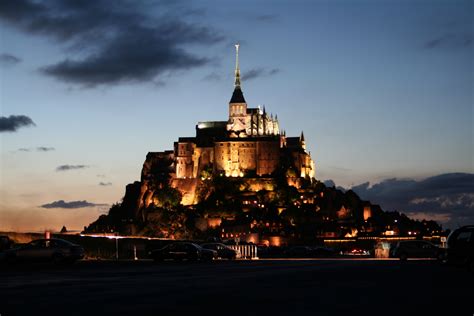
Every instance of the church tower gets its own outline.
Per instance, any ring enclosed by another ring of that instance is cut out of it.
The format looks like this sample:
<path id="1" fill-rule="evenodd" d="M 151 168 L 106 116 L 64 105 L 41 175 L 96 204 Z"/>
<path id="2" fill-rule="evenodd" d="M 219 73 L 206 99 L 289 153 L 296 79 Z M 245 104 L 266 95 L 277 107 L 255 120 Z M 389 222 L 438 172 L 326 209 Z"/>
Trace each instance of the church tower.
<path id="1" fill-rule="evenodd" d="M 239 44 L 235 44 L 236 52 L 236 64 L 235 71 L 234 90 L 231 99 L 229 103 L 229 118 L 227 126 L 227 130 L 231 132 L 230 137 L 246 137 L 246 126 L 247 108 L 247 104 L 244 98 L 241 88 L 241 84 L 239 62 Z"/>

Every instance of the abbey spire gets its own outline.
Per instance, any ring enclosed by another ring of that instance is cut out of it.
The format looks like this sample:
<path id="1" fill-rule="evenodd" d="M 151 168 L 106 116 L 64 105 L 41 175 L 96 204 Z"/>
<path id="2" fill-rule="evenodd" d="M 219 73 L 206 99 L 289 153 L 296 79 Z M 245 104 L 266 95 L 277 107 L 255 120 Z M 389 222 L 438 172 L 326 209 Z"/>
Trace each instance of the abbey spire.
<path id="1" fill-rule="evenodd" d="M 235 44 L 235 65 L 234 90 L 229 105 L 229 118 L 226 127 L 229 137 L 233 138 L 278 136 L 280 133 L 278 119 L 266 111 L 266 105 L 261 108 L 260 104 L 257 108 L 248 108 L 241 89 L 241 84 L 239 58 L 239 52 L 240 44 Z"/>
<path id="2" fill-rule="evenodd" d="M 235 88 L 240 87 L 240 77 L 239 60 L 239 46 L 241 46 L 237 43 L 236 45 L 235 43 L 236 53 L 236 58 L 235 75 L 234 86 Z"/>
<path id="3" fill-rule="evenodd" d="M 239 49 L 240 45 L 238 44 L 239 43 L 235 44 L 236 53 L 236 57 L 234 85 L 234 90 L 231 98 L 230 103 L 246 103 L 241 88 L 240 68 L 239 65 Z"/>

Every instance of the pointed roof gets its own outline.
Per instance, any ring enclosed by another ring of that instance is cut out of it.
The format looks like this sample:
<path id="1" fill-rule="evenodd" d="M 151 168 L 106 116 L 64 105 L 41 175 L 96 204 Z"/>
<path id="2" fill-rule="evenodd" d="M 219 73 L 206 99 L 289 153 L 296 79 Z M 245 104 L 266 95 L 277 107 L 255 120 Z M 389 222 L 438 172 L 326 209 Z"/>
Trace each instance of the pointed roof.
<path id="1" fill-rule="evenodd" d="M 240 76 L 239 60 L 238 56 L 239 50 L 239 44 L 235 44 L 236 52 L 236 63 L 235 72 L 234 89 L 230 102 L 231 103 L 246 103 L 240 85 L 241 85 Z"/>
<path id="2" fill-rule="evenodd" d="M 304 142 L 305 140 L 303 131 L 302 130 L 300 138 L 301 142 Z"/>
<path id="3" fill-rule="evenodd" d="M 234 89 L 230 102 L 231 103 L 246 103 L 241 89 L 240 86 L 236 86 Z"/>

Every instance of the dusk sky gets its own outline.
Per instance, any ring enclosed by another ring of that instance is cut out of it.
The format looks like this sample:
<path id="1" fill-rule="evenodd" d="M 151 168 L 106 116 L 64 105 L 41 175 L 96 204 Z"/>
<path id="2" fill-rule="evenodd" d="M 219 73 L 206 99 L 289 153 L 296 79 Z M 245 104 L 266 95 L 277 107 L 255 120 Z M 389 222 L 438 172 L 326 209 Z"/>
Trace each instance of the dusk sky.
<path id="1" fill-rule="evenodd" d="M 1 0 L 0 5 L 0 140 L 1 152 L 0 195 L 0 230 L 29 230 L 60 229 L 63 224 L 69 229 L 81 229 L 123 197 L 126 184 L 137 181 L 147 152 L 172 149 L 177 137 L 194 136 L 197 121 L 227 120 L 229 101 L 233 90 L 234 44 L 239 42 L 243 92 L 250 107 L 265 105 L 268 112 L 278 115 L 281 127 L 290 136 L 299 136 L 304 131 L 308 148 L 316 164 L 316 178 L 321 181 L 332 180 L 336 186 L 350 188 L 388 210 L 399 209 L 416 218 L 436 219 L 449 228 L 474 221 L 474 60 L 474 3 L 470 1 L 214 1 L 110 1 L 63 1 Z"/>

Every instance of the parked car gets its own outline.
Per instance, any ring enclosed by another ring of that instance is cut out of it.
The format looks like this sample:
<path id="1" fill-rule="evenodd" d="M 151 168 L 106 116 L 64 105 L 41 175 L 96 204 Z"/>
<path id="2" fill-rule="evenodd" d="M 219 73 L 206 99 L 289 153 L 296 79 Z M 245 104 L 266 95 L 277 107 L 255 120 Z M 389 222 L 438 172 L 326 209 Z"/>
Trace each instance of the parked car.
<path id="1" fill-rule="evenodd" d="M 314 256 L 313 249 L 307 246 L 296 246 L 289 248 L 284 251 L 284 255 L 285 257 L 296 258 L 310 258 Z"/>
<path id="2" fill-rule="evenodd" d="M 337 255 L 336 251 L 334 249 L 326 247 L 314 247 L 313 249 L 312 247 L 313 256 L 315 257 L 322 258 L 329 257 L 333 257 Z"/>
<path id="3" fill-rule="evenodd" d="M 211 261 L 218 258 L 217 251 L 208 249 L 205 249 L 194 243 L 186 242 L 178 242 L 176 243 L 172 243 L 160 249 L 150 251 L 149 255 L 154 261 L 173 260 L 203 261 Z"/>
<path id="4" fill-rule="evenodd" d="M 459 228 L 453 231 L 449 236 L 447 242 L 447 263 L 450 264 L 466 265 L 474 272 L 474 225 L 470 225 Z"/>
<path id="5" fill-rule="evenodd" d="M 336 252 L 332 249 L 327 247 L 317 246 L 319 247 L 299 246 L 296 246 L 289 248 L 284 251 L 284 256 L 292 258 L 315 258 L 332 257 L 336 255 Z"/>
<path id="6" fill-rule="evenodd" d="M 9 249 L 5 253 L 5 259 L 10 263 L 19 261 L 24 262 L 40 262 L 51 261 L 55 263 L 72 263 L 83 258 L 84 256 L 84 248 L 78 245 L 62 239 L 54 239 L 41 239 L 32 241 L 29 243 L 16 248 Z"/>
<path id="7" fill-rule="evenodd" d="M 241 257 L 241 255 L 239 251 L 233 249 L 228 246 L 221 243 L 208 243 L 200 245 L 202 248 L 216 251 L 219 258 L 225 259 L 234 260 Z"/>
<path id="8" fill-rule="evenodd" d="M 359 248 L 352 248 L 352 249 L 342 252 L 343 255 L 348 256 L 370 256 L 370 251 Z"/>
<path id="9" fill-rule="evenodd" d="M 391 249 L 391 257 L 398 258 L 403 261 L 409 258 L 436 258 L 441 260 L 443 255 L 443 251 L 437 246 L 428 241 L 416 240 L 410 240 L 406 241 L 401 241 L 396 244 L 396 246 Z"/>

